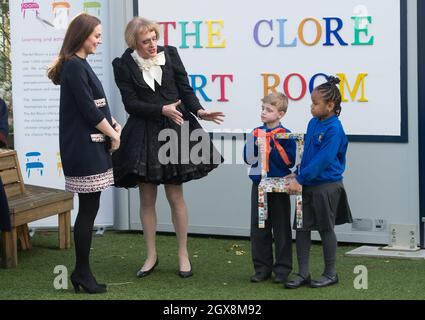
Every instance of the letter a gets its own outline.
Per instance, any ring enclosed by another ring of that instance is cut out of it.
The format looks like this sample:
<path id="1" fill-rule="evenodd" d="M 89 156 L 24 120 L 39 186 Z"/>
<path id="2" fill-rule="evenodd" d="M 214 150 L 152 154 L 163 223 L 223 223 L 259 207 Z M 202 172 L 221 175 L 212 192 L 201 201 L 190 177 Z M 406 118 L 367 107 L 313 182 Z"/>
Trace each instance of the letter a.
<path id="1" fill-rule="evenodd" d="M 363 290 L 368 289 L 368 271 L 367 267 L 362 265 L 359 265 L 354 268 L 354 274 L 358 274 L 360 275 L 356 276 L 353 282 L 354 288 L 358 290 L 365 289 Z"/>
<path id="2" fill-rule="evenodd" d="M 56 290 L 67 290 L 68 288 L 68 271 L 66 266 L 61 265 L 57 265 L 54 269 L 53 273 L 56 274 L 60 274 L 54 278 L 54 280 L 53 285 Z"/>

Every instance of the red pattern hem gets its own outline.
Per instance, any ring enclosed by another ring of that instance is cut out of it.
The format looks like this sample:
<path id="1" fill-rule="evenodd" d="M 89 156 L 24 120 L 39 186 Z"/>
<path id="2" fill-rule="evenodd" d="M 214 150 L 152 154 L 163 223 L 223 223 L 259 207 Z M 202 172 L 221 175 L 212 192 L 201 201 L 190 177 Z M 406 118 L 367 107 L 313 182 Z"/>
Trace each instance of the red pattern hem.
<path id="1" fill-rule="evenodd" d="M 90 176 L 76 177 L 65 176 L 65 190 L 70 192 L 77 193 L 88 193 L 101 192 L 109 187 L 114 185 L 113 169 L 109 169 L 109 170 L 103 173 Z"/>

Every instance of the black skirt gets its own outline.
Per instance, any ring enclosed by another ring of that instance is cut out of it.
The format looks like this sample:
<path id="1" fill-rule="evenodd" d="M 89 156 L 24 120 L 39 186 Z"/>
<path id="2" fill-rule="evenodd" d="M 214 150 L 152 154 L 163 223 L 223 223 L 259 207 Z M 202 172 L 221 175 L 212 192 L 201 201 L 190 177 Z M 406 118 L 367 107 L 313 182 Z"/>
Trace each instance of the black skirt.
<path id="1" fill-rule="evenodd" d="M 204 131 L 194 116 L 181 104 L 178 109 L 182 112 L 185 124 L 180 127 L 166 117 L 162 116 L 156 119 L 147 119 L 131 116 L 124 127 L 121 136 L 121 147 L 112 155 L 114 172 L 115 186 L 128 188 L 137 187 L 139 183 L 166 184 L 179 184 L 204 177 L 212 170 L 222 163 L 223 159 L 213 144 L 208 133 Z"/>
<path id="2" fill-rule="evenodd" d="M 315 186 L 303 186 L 303 209 L 301 221 L 297 221 L 297 215 L 295 215 L 293 228 L 298 231 L 310 231 L 315 230 L 320 231 L 324 231 L 333 229 L 335 225 L 339 225 L 347 223 L 352 223 L 352 218 L 351 211 L 349 206 L 346 192 L 342 181 L 339 182 L 327 183 Z"/>

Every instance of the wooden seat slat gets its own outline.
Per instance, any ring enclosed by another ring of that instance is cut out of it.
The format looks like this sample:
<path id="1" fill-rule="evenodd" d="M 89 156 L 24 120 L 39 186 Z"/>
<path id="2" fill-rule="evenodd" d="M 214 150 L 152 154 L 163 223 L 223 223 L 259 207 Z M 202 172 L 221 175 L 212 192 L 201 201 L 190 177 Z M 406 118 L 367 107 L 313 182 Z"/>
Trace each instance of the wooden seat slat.
<path id="1" fill-rule="evenodd" d="M 9 202 L 10 210 L 11 214 L 31 209 L 33 209 L 56 202 L 73 199 L 73 193 L 66 193 L 60 190 L 58 190 L 36 186 L 26 185 L 26 191 L 24 195 L 19 195 L 15 197 L 10 198 L 8 202 Z"/>
<path id="2" fill-rule="evenodd" d="M 13 158 L 13 156 L 6 156 L 8 157 L 0 158 L 0 171 L 2 170 L 6 170 L 12 168 L 14 168 L 15 164 L 15 162 Z"/>
<path id="3" fill-rule="evenodd" d="M 14 197 L 21 195 L 22 192 L 21 189 L 20 183 L 15 183 L 13 184 L 9 184 L 4 186 L 6 194 L 6 195 L 8 199 Z"/>
<path id="4" fill-rule="evenodd" d="M 19 177 L 16 169 L 12 168 L 13 169 L 9 169 L 2 171 L 0 171 L 0 176 L 2 180 L 4 185 L 8 185 L 7 184 L 19 182 Z"/>

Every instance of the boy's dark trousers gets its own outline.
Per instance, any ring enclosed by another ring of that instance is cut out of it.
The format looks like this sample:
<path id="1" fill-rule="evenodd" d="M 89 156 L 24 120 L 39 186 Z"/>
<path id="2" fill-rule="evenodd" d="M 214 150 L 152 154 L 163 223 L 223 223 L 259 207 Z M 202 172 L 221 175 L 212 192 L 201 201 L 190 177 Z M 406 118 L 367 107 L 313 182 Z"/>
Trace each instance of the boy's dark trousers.
<path id="1" fill-rule="evenodd" d="M 258 229 L 258 186 L 253 183 L 251 195 L 251 246 L 252 256 L 255 272 L 266 275 L 270 275 L 272 271 L 277 275 L 286 277 L 292 272 L 292 232 L 290 220 L 291 213 L 290 196 L 286 193 L 267 193 L 268 214 L 268 218 L 265 223 L 265 229 Z M 273 265 L 273 249 L 272 251 L 273 237 L 275 244 L 275 262 Z"/>

